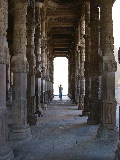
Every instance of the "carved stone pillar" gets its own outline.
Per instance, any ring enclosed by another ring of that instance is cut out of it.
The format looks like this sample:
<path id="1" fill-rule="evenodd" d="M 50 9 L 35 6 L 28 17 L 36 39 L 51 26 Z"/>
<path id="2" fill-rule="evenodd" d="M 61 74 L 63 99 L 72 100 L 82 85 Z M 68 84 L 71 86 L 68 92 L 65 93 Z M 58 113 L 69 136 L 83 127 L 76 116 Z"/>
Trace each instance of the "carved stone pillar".
<path id="1" fill-rule="evenodd" d="M 85 91 L 84 104 L 84 108 L 82 114 L 84 116 L 88 116 L 90 111 L 90 55 L 91 47 L 90 32 L 90 1 L 86 0 L 85 5 Z"/>
<path id="2" fill-rule="evenodd" d="M 79 67 L 78 63 L 80 63 L 78 61 L 79 57 L 79 53 L 80 52 L 76 51 L 76 57 L 75 55 L 76 60 L 75 65 L 76 63 L 76 70 L 75 74 L 76 72 L 75 79 L 75 100 L 77 105 L 79 105 L 79 92 L 80 94 L 79 89 Z"/>
<path id="3" fill-rule="evenodd" d="M 75 54 L 73 49 L 72 48 L 71 56 L 71 60 L 70 64 L 71 66 L 71 94 L 73 103 L 75 103 Z M 74 47 L 73 46 L 73 48 L 74 48 Z"/>
<path id="4" fill-rule="evenodd" d="M 76 29 L 75 38 L 75 103 L 78 104 L 79 103 L 79 99 L 78 88 L 78 75 L 79 71 L 78 62 L 78 28 Z"/>
<path id="5" fill-rule="evenodd" d="M 80 91 L 79 104 L 78 109 L 81 110 L 84 108 L 84 100 L 85 88 L 85 84 L 84 69 L 85 54 L 85 15 L 84 11 L 85 7 L 83 3 L 83 5 L 82 12 L 80 22 L 81 20 L 80 25 L 81 23 L 80 28 Z"/>
<path id="6" fill-rule="evenodd" d="M 98 5 L 97 5 L 95 0 L 92 0 L 90 6 L 90 11 L 91 15 L 90 18 L 91 34 L 91 46 L 90 63 L 90 68 L 91 84 L 91 89 L 90 106 L 90 114 L 87 121 L 89 125 L 100 124 L 100 107 L 98 98 L 99 90 L 99 57 L 98 52 L 99 36 L 99 10 Z"/>
<path id="7" fill-rule="evenodd" d="M 78 27 L 78 45 L 77 52 L 78 50 L 77 55 L 77 63 L 78 61 L 77 68 L 78 72 L 77 79 L 77 84 L 78 82 L 77 86 L 78 100 L 78 101 L 77 105 L 80 106 L 80 104 L 78 103 L 80 103 L 79 99 L 80 95 L 80 69 L 81 65 L 80 62 L 81 64 L 80 57 L 81 57 L 80 54 L 80 41 L 81 43 L 80 38 L 80 30 L 81 30 L 80 26 L 80 22 L 79 20 Z"/>
<path id="8" fill-rule="evenodd" d="M 36 109 L 36 105 L 35 88 L 35 78 L 36 70 L 35 72 L 36 62 L 36 58 L 34 52 L 34 42 L 35 26 L 35 6 L 34 1 L 31 1 L 31 2 L 27 9 L 27 39 L 26 54 L 29 65 L 29 71 L 27 75 L 27 102 L 28 122 L 30 125 L 32 122 L 34 112 L 35 114 Z"/>
<path id="9" fill-rule="evenodd" d="M 8 8 L 8 2 L 7 0 L 1 1 L 3 0 L 0 0 L 0 159 L 3 160 L 12 160 L 14 159 L 12 150 L 11 149 L 8 145 L 8 129 L 7 116 L 6 99 L 6 67 L 9 62 L 9 53 L 7 39 L 6 37 L 7 33 L 6 31 L 8 27 Z"/>
<path id="10" fill-rule="evenodd" d="M 116 109 L 115 90 L 115 73 L 117 69 L 117 65 L 115 61 L 115 58 L 113 54 L 114 47 L 113 45 L 114 41 L 113 36 L 113 29 L 112 12 L 113 0 L 103 0 L 101 1 L 100 10 L 100 27 L 101 32 L 100 39 L 101 44 L 102 62 L 103 62 L 102 66 L 101 85 L 101 92 L 102 102 L 101 109 L 102 111 L 101 124 L 98 130 L 98 136 L 102 138 L 116 138 Z"/>
<path id="11" fill-rule="evenodd" d="M 28 64 L 26 56 L 26 46 L 27 42 L 26 35 L 26 23 L 27 7 L 28 3 L 27 1 L 15 0 L 14 3 L 14 24 L 13 41 L 14 55 L 12 58 L 12 62 L 13 80 L 13 116 L 13 120 L 12 135 L 12 139 L 20 140 L 24 139 L 28 139 L 31 137 L 29 125 L 27 123 L 27 101 L 26 97 L 27 85 L 27 80 Z"/>
<path id="12" fill-rule="evenodd" d="M 42 113 L 41 102 L 41 73 L 42 69 L 41 62 L 41 18 L 40 11 L 42 7 L 42 3 L 38 2 L 36 2 L 35 5 L 35 20 L 36 24 L 35 35 L 35 47 L 36 63 L 36 76 L 35 80 L 36 78 L 35 86 L 36 102 L 36 110 L 40 111 L 40 109 Z"/>
<path id="13" fill-rule="evenodd" d="M 46 109 L 47 105 L 46 107 L 47 104 L 45 104 L 46 102 L 46 98 L 47 94 L 46 90 L 46 86 L 47 80 L 46 82 L 47 76 L 46 77 L 47 64 L 46 63 L 47 57 L 46 42 L 46 25 L 45 12 L 42 16 L 41 32 L 42 37 L 41 50 L 42 58 L 41 56 L 42 60 L 42 78 L 41 85 L 42 99 L 42 108 L 45 109 Z"/>

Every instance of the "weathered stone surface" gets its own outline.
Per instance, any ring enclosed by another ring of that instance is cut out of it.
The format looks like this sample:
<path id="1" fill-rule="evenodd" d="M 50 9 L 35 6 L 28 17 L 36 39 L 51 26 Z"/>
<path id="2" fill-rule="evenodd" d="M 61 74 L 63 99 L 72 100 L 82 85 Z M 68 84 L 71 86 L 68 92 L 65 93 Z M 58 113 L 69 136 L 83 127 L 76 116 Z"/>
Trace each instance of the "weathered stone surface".
<path id="1" fill-rule="evenodd" d="M 91 36 L 90 38 L 91 42 L 90 59 L 89 77 L 91 79 L 89 80 L 90 84 L 89 88 L 90 88 L 89 102 L 90 108 L 90 114 L 88 118 L 87 123 L 92 125 L 96 124 L 100 124 L 100 112 L 101 114 L 100 107 L 98 98 L 99 90 L 99 58 L 98 52 L 99 42 L 99 12 L 98 5 L 94 2 L 96 1 L 91 1 L 90 4 L 90 31 Z"/>
<path id="2" fill-rule="evenodd" d="M 101 80 L 101 101 L 102 101 L 101 105 L 102 115 L 101 120 L 101 124 L 98 130 L 98 136 L 102 138 L 109 138 L 111 137 L 112 139 L 116 138 L 116 106 L 117 104 L 115 98 L 115 80 L 116 64 L 115 59 L 113 53 L 113 40 L 114 42 L 113 35 L 113 30 L 112 11 L 112 5 L 113 5 L 112 1 L 111 1 L 103 0 L 105 1 L 101 1 L 100 15 L 101 17 L 100 25 L 101 31 L 100 38 L 102 57 L 103 63 L 102 67 Z"/>
<path id="3" fill-rule="evenodd" d="M 86 37 L 85 42 L 85 65 L 84 63 L 85 69 L 85 91 L 84 104 L 84 108 L 82 114 L 84 116 L 88 115 L 86 116 L 88 116 L 90 111 L 90 87 L 91 89 L 90 82 L 90 56 L 91 46 L 90 31 L 90 25 L 89 27 L 90 21 L 90 3 L 91 2 L 87 1 L 85 3 L 85 33 Z"/>
<path id="4" fill-rule="evenodd" d="M 13 153 L 12 149 L 8 146 L 8 124 L 6 103 L 6 75 L 7 69 L 6 64 L 10 63 L 9 62 L 9 53 L 7 40 L 6 35 L 7 35 L 8 21 L 8 2 L 7 0 L 1 1 L 3 0 L 0 0 L 0 159 L 3 160 L 10 160 L 14 159 Z"/>
<path id="5" fill-rule="evenodd" d="M 11 134 L 12 139 L 18 140 L 27 139 L 31 138 L 30 130 L 28 125 L 27 124 L 27 101 L 26 97 L 27 85 L 27 78 L 28 66 L 28 62 L 26 56 L 26 46 L 27 42 L 26 35 L 26 23 L 27 7 L 27 3 L 26 1 L 22 1 L 16 0 L 18 1 L 14 1 L 14 31 L 13 38 L 14 42 L 13 46 L 14 50 L 14 55 L 12 58 L 12 62 L 13 80 L 13 112 L 12 117 L 13 117 L 12 136 Z"/>

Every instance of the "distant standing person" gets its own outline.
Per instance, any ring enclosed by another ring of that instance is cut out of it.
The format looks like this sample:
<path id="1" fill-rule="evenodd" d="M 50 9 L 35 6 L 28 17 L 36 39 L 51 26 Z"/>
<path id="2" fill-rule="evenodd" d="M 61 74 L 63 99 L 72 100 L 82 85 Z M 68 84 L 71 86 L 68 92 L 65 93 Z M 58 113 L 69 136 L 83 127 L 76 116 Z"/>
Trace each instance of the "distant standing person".
<path id="1" fill-rule="evenodd" d="M 60 83 L 59 92 L 59 98 L 62 99 L 62 92 L 63 88 L 61 84 Z"/>

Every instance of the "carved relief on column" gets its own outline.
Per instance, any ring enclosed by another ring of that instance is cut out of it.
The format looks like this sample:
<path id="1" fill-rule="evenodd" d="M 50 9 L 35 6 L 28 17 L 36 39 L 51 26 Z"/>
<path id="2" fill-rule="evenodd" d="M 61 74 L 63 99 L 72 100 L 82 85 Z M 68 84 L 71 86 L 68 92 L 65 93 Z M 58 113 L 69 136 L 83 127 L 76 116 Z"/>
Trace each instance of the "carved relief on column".
<path id="1" fill-rule="evenodd" d="M 20 140 L 25 139 L 29 139 L 31 136 L 29 126 L 27 123 L 27 101 L 26 96 L 27 84 L 27 80 L 28 64 L 26 56 L 26 46 L 27 42 L 26 35 L 26 24 L 27 6 L 27 1 L 23 1 L 18 0 L 14 1 L 14 26 L 13 41 L 14 55 L 12 58 L 12 62 L 13 80 L 13 120 L 12 135 L 12 139 Z"/>
<path id="2" fill-rule="evenodd" d="M 114 41 L 113 36 L 113 30 L 112 11 L 113 1 L 111 0 L 110 1 L 106 0 L 102 0 L 101 2 L 100 9 L 100 16 L 101 22 L 100 20 L 101 33 L 100 37 L 101 47 L 102 59 L 103 65 L 102 63 L 101 88 L 102 106 L 102 111 L 101 124 L 98 130 L 98 136 L 102 138 L 116 138 L 116 109 L 115 90 L 115 73 L 117 69 L 117 65 L 115 61 L 115 56 L 114 58 L 113 51 L 114 47 L 113 45 Z"/>
<path id="3" fill-rule="evenodd" d="M 37 1 L 36 3 L 35 1 L 35 22 L 36 26 L 35 31 L 35 48 L 36 64 L 36 71 L 35 84 L 35 88 L 36 104 L 36 112 L 39 116 L 39 117 L 43 116 L 43 112 L 41 106 L 41 73 L 42 75 L 41 71 L 42 73 L 41 57 L 41 15 L 40 13 L 43 3 Z"/>
<path id="4" fill-rule="evenodd" d="M 91 34 L 91 46 L 90 63 L 90 70 L 91 86 L 90 107 L 90 114 L 87 121 L 89 125 L 90 124 L 100 124 L 100 107 L 98 98 L 99 88 L 99 57 L 98 52 L 99 36 L 99 10 L 98 5 L 97 5 L 95 0 L 90 2 L 90 14 L 91 14 L 90 18 Z"/>
<path id="5" fill-rule="evenodd" d="M 90 1 L 88 1 L 86 0 L 85 5 L 85 91 L 84 104 L 84 108 L 82 114 L 84 116 L 88 115 L 86 116 L 88 116 L 90 111 L 90 56 L 91 46 L 90 31 Z"/>
<path id="6" fill-rule="evenodd" d="M 13 35 L 14 43 L 13 50 L 14 48 L 14 56 L 12 58 L 12 70 L 15 72 L 20 72 L 27 73 L 28 71 L 28 64 L 26 56 L 26 47 L 27 43 L 26 38 L 26 23 L 27 7 L 27 2 L 21 2 L 20 0 L 16 0 L 14 3 L 14 31 Z M 22 13 L 24 14 L 21 14 Z"/>
<path id="7" fill-rule="evenodd" d="M 8 123 L 7 116 L 6 99 L 6 67 L 9 62 L 9 54 L 7 38 L 6 39 L 7 31 L 6 33 L 8 26 L 8 1 L 6 0 L 0 0 L 0 159 L 3 160 L 12 160 L 14 159 L 13 152 L 9 146 L 8 145 Z"/>
<path id="8" fill-rule="evenodd" d="M 27 105 L 28 119 L 28 123 L 31 124 L 36 124 L 36 117 L 33 116 L 36 110 L 36 105 L 35 88 L 35 81 L 36 67 L 35 69 L 36 65 L 36 58 L 34 52 L 35 47 L 34 44 L 35 28 L 35 2 L 33 1 L 32 0 L 27 9 L 27 39 L 26 54 L 29 65 L 29 71 L 27 75 Z"/>
<path id="9" fill-rule="evenodd" d="M 84 11 L 85 8 L 84 3 L 83 5 L 80 22 L 81 25 L 80 28 L 81 26 L 80 31 L 80 47 L 79 45 L 80 53 L 80 91 L 79 104 L 78 108 L 79 110 L 83 110 L 84 106 L 84 102 L 85 88 L 85 84 L 84 69 L 85 53 L 85 11 L 84 13 L 85 9 Z"/>

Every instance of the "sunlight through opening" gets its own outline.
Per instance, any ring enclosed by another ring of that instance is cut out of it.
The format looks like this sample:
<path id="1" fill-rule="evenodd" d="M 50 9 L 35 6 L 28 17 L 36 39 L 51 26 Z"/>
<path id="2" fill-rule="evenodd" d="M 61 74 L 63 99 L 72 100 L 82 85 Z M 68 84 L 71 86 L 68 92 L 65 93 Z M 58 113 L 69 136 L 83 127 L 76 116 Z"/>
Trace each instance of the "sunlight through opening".
<path id="1" fill-rule="evenodd" d="M 54 95 L 58 95 L 59 93 L 59 88 L 60 84 L 62 85 L 63 89 L 63 95 L 67 95 L 68 93 L 68 59 L 64 57 L 57 57 L 55 58 L 54 59 L 54 83 L 53 87 L 54 89 Z"/>
<path id="2" fill-rule="evenodd" d="M 120 73 L 120 64 L 118 62 L 118 50 L 120 46 L 120 20 L 119 16 L 120 12 L 120 0 L 116 0 L 113 6 L 112 11 L 113 24 L 113 28 L 114 44 L 114 51 L 115 59 L 117 63 L 117 70 L 115 74 L 115 91 L 116 95 L 115 96 L 118 103 L 120 102 L 120 95 L 119 97 L 120 93 L 120 77 L 119 79 L 120 75 L 119 77 Z"/>

